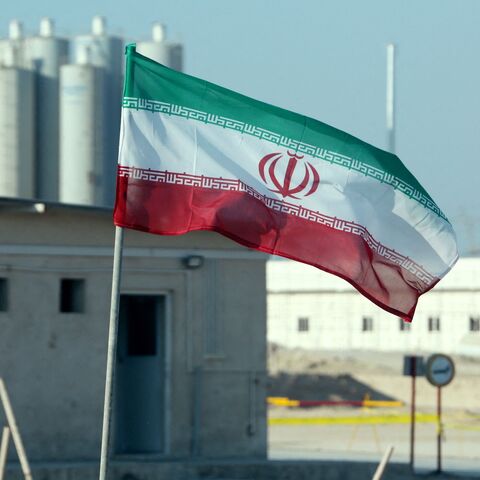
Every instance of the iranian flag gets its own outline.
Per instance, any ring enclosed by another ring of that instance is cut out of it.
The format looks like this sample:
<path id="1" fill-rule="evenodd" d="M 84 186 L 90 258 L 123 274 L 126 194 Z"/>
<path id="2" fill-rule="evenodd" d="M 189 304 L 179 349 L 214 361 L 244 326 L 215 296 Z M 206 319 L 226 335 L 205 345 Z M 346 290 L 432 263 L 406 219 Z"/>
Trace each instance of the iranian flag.
<path id="1" fill-rule="evenodd" d="M 174 71 L 137 53 L 134 46 L 128 46 L 127 56 L 114 221 L 115 225 L 165 235 L 176 235 L 195 230 L 213 230 L 251 248 L 310 264 L 344 279 L 372 301 L 389 312 L 411 321 L 419 296 L 429 290 L 451 269 L 458 257 L 455 234 L 447 218 L 426 191 L 397 157 L 319 121 L 247 97 L 203 80 Z"/>

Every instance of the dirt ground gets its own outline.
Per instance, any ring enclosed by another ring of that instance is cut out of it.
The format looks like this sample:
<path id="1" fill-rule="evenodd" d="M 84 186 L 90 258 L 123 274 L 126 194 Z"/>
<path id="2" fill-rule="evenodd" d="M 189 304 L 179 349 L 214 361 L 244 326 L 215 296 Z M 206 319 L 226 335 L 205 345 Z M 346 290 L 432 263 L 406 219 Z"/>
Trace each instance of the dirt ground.
<path id="1" fill-rule="evenodd" d="M 365 418 L 386 415 L 408 416 L 410 411 L 411 387 L 411 378 L 403 376 L 403 355 L 398 353 L 317 351 L 283 348 L 276 345 L 269 345 L 269 378 L 268 395 L 286 397 L 297 400 L 362 400 L 367 395 L 373 400 L 399 400 L 405 403 L 402 407 L 388 408 L 330 407 L 296 408 L 269 406 L 269 419 L 320 419 L 336 417 Z M 395 451 L 391 461 L 408 462 L 410 449 L 410 424 L 356 424 L 354 420 L 351 424 L 275 424 L 269 426 L 269 454 L 271 458 L 378 460 L 388 445 L 395 445 Z M 454 357 L 456 375 L 452 383 L 442 389 L 442 396 L 444 428 L 442 444 L 444 465 L 450 472 L 480 472 L 480 358 Z M 417 423 L 416 440 L 416 461 L 419 468 L 432 469 L 436 466 L 437 442 L 437 423 Z M 421 414 L 436 414 L 437 390 L 422 376 L 417 381 L 417 411 Z"/>
<path id="2" fill-rule="evenodd" d="M 268 361 L 269 379 L 268 396 L 286 396 L 293 399 L 304 400 L 362 400 L 367 393 L 374 400 L 400 400 L 408 404 L 411 397 L 411 378 L 402 375 L 403 365 L 403 354 L 378 352 L 358 351 L 341 352 L 335 351 L 315 351 L 299 349 L 288 349 L 275 345 L 269 345 Z M 442 389 L 442 403 L 444 408 L 458 410 L 480 414 L 480 358 L 453 356 L 456 372 L 453 382 Z M 416 382 L 417 394 L 416 399 L 418 407 L 424 409 L 434 409 L 436 405 L 436 388 L 429 384 L 425 377 L 419 377 Z"/>

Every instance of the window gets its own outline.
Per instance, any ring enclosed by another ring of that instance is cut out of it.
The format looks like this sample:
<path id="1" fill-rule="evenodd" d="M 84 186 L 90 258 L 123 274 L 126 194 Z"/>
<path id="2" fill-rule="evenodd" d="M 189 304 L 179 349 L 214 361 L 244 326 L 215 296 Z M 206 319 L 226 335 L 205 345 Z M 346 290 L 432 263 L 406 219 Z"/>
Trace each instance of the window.
<path id="1" fill-rule="evenodd" d="M 369 331 L 373 331 L 373 318 L 371 317 L 362 317 L 362 331 L 364 332 Z"/>
<path id="2" fill-rule="evenodd" d="M 65 313 L 83 313 L 85 310 L 85 280 L 81 279 L 61 279 L 60 292 L 60 312 Z"/>
<path id="3" fill-rule="evenodd" d="M 469 320 L 469 328 L 470 332 L 479 332 L 480 330 L 480 316 L 473 317 L 471 316 Z"/>
<path id="4" fill-rule="evenodd" d="M 428 320 L 428 331 L 432 332 L 433 331 L 440 331 L 440 317 L 429 317 Z"/>
<path id="5" fill-rule="evenodd" d="M 309 318 L 307 317 L 299 317 L 298 320 L 298 326 L 297 328 L 299 332 L 308 332 L 309 330 Z"/>
<path id="6" fill-rule="evenodd" d="M 155 356 L 157 353 L 157 325 L 158 297 L 149 295 L 122 295 L 121 300 L 121 308 L 126 316 L 127 324 L 127 352 L 129 356 Z"/>
<path id="7" fill-rule="evenodd" d="M 401 318 L 399 318 L 399 330 L 402 331 L 410 331 L 411 329 L 411 323 L 405 321 Z"/>
<path id="8" fill-rule="evenodd" d="M 5 278 L 0 278 L 0 312 L 6 312 L 8 309 L 8 280 Z"/>

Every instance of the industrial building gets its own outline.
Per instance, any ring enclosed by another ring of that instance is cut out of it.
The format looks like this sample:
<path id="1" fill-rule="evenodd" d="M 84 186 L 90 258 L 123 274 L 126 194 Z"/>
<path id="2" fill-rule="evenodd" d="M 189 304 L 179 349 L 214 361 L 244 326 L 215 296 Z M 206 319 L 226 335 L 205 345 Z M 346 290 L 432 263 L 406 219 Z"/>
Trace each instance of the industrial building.
<path id="1" fill-rule="evenodd" d="M 480 267 L 480 257 L 460 258 L 449 274 L 429 292 L 420 297 L 414 320 L 410 324 L 384 311 L 365 298 L 345 281 L 307 265 L 285 260 L 270 260 L 267 265 L 268 341 L 293 348 L 297 347 L 309 349 L 348 351 L 353 349 L 410 352 L 437 352 L 480 356 L 480 280 L 478 274 Z"/>
<path id="2" fill-rule="evenodd" d="M 247 457 L 265 458 L 267 449 L 266 426 L 266 318 L 265 255 L 240 246 L 215 233 L 197 232 L 180 236 L 159 236 L 126 230 L 120 314 L 113 430 L 113 458 L 130 460 Z M 6 383 L 29 460 L 59 462 L 97 461 L 100 451 L 110 298 L 114 228 L 110 209 L 64 205 L 2 198 L 0 203 L 0 375 Z M 13 446 L 9 451 L 10 459 L 17 458 Z M 1 412 L 0 427 L 6 423 Z"/>
<path id="3" fill-rule="evenodd" d="M 26 36 L 21 21 L 15 20 L 10 21 L 8 38 L 0 39 L 0 166 L 2 173 L 0 181 L 0 196 L 96 206 L 112 206 L 114 200 L 122 94 L 125 39 L 108 33 L 106 19 L 97 16 L 92 19 L 91 32 L 71 38 L 56 37 L 53 19 L 45 18 L 41 20 L 38 35 Z M 152 39 L 137 42 L 137 51 L 180 71 L 183 66 L 183 46 L 167 41 L 165 26 L 155 22 L 152 29 Z"/>
<path id="4" fill-rule="evenodd" d="M 100 455 L 114 230 L 111 209 L 114 199 L 123 79 L 124 39 L 108 33 L 105 18 L 93 17 L 90 33 L 69 38 L 57 38 L 52 19 L 42 19 L 38 35 L 26 36 L 20 21 L 10 22 L 8 39 L 0 39 L 0 222 L 0 374 L 8 390 L 29 461 L 37 462 L 96 462 Z M 126 235 L 121 293 L 112 442 L 114 459 L 181 459 L 249 457 L 266 458 L 266 318 L 265 255 L 245 249 L 214 233 L 197 232 L 177 237 L 155 236 L 129 230 Z M 151 40 L 138 41 L 136 50 L 170 67 L 182 70 L 183 46 L 167 41 L 164 26 L 155 23 Z M 14 447 L 9 449 L 9 460 L 17 458 Z M 6 423 L 0 408 L 0 427 Z"/>

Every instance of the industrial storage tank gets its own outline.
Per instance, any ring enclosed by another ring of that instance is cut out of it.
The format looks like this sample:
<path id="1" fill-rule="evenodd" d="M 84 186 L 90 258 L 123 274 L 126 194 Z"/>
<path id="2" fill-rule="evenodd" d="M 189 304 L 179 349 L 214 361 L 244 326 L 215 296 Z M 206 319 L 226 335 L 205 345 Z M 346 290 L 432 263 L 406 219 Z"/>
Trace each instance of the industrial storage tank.
<path id="1" fill-rule="evenodd" d="M 119 37 L 108 35 L 105 17 L 95 16 L 92 21 L 91 34 L 74 37 L 73 43 L 73 58 L 75 63 L 79 62 L 87 50 L 88 52 L 90 65 L 103 69 L 105 75 L 103 91 L 98 98 L 98 107 L 104 109 L 105 117 L 104 133 L 108 141 L 105 147 L 105 154 L 102 162 L 103 166 L 102 176 L 103 180 L 104 196 L 100 204 L 109 206 L 113 205 L 115 196 L 116 174 L 118 151 L 118 142 L 119 136 L 122 93 L 124 54 L 124 40 Z"/>
<path id="2" fill-rule="evenodd" d="M 59 147 L 58 143 L 59 129 L 59 76 L 60 66 L 68 62 L 69 45 L 66 39 L 54 37 L 54 21 L 48 18 L 43 18 L 40 23 L 39 36 L 25 38 L 25 56 L 32 69 L 36 72 L 36 116 L 37 120 L 36 129 L 36 195 L 39 199 L 51 201 L 58 201 L 58 191 Z"/>
<path id="3" fill-rule="evenodd" d="M 88 205 L 105 205 L 105 176 L 104 169 L 106 145 L 105 116 L 106 112 L 104 99 L 105 85 L 105 73 L 103 69 L 92 65 L 88 50 L 86 47 L 83 51 L 79 50 L 76 64 L 62 66 L 60 72 L 60 201 L 64 203 Z"/>
<path id="4" fill-rule="evenodd" d="M 3 57 L 0 69 L 0 196 L 10 197 L 33 198 L 34 194 L 34 76 L 33 72 L 18 66 L 18 51 L 11 45 L 7 45 L 2 48 Z"/>
<path id="5" fill-rule="evenodd" d="M 153 24 L 152 33 L 152 40 L 137 42 L 136 47 L 137 52 L 154 60 L 166 66 L 179 71 L 183 71 L 183 48 L 181 44 L 167 42 L 166 37 L 166 30 L 165 26 L 157 22 Z"/>
<path id="6" fill-rule="evenodd" d="M 9 22 L 8 34 L 8 38 L 4 39 L 0 39 L 0 65 L 4 64 L 5 56 L 11 57 L 13 55 L 15 59 L 15 66 L 21 68 L 30 69 L 31 65 L 25 55 L 25 41 L 22 22 L 14 19 Z"/>

